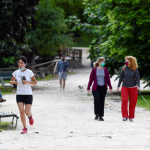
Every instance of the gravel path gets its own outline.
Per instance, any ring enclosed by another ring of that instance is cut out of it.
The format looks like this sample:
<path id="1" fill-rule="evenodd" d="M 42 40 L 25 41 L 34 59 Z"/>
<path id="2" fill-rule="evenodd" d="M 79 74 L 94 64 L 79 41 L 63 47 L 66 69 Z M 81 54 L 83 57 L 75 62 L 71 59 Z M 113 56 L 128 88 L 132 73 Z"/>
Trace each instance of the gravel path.
<path id="1" fill-rule="evenodd" d="M 74 75 L 69 75 L 68 77 L 66 91 L 61 93 L 59 90 L 58 80 L 44 81 L 38 82 L 38 86 L 36 88 L 33 92 L 34 98 L 33 109 L 32 107 L 33 116 L 35 120 L 35 124 L 31 127 L 27 121 L 28 129 L 28 135 L 21 135 L 20 133 L 22 126 L 20 119 L 16 131 L 3 131 L 0 135 L 0 150 L 22 150 L 20 149 L 28 150 L 32 149 L 47 150 L 51 149 L 64 150 L 77 150 L 112 149 L 117 149 L 121 150 L 126 149 L 150 149 L 150 125 L 150 118 L 148 114 L 145 114 L 145 111 L 136 112 L 136 117 L 134 122 L 124 122 L 121 120 L 120 103 L 113 100 L 112 101 L 110 96 L 107 97 L 105 109 L 105 122 L 94 121 L 93 106 L 93 97 L 87 95 L 86 89 L 88 77 L 89 77 L 90 69 L 77 70 L 77 73 Z M 18 114 L 19 114 L 17 106 L 15 100 L 15 93 L 10 95 L 6 95 L 7 102 L 0 107 L 1 111 L 11 110 Z M 78 86 L 82 84 L 84 88 L 82 92 L 79 91 Z M 11 119 L 7 118 L 6 121 Z M 39 132 L 38 134 L 34 132 Z"/>
<path id="2" fill-rule="evenodd" d="M 136 108 L 136 117 L 134 122 L 123 122 L 122 120 L 120 108 L 121 103 L 117 101 L 118 97 L 114 98 L 116 100 L 112 100 L 112 96 L 108 95 L 106 99 L 105 112 L 104 122 L 96 121 L 94 120 L 93 103 L 93 97 L 87 95 L 86 86 L 87 88 L 87 83 L 91 69 L 89 68 L 85 68 L 76 70 L 76 74 L 68 76 L 67 81 L 66 92 L 59 92 L 59 87 L 58 80 L 56 79 L 49 81 L 40 81 L 37 86 L 35 86 L 33 91 L 34 101 L 32 109 L 33 117 L 35 121 L 34 125 L 31 127 L 27 121 L 28 134 L 24 135 L 21 135 L 20 132 L 22 128 L 21 120 L 19 119 L 18 125 L 16 131 L 11 130 L 0 132 L 0 150 L 51 150 L 104 150 L 128 150 L 132 149 L 137 150 L 141 149 L 150 150 L 150 120 L 149 113 L 140 108 Z M 7 102 L 2 104 L 0 107 L 0 111 L 12 111 L 19 114 L 15 99 L 15 93 L 10 95 L 5 95 Z M 83 92 L 79 91 L 78 86 L 83 84 Z M 2 119 L 2 121 L 11 121 L 10 117 L 5 119 Z"/>

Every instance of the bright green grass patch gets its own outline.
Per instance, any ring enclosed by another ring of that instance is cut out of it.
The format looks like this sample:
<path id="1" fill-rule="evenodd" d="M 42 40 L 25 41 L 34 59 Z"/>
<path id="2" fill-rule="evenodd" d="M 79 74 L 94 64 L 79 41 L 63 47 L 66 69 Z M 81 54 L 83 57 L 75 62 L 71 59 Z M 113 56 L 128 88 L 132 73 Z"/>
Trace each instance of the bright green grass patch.
<path id="1" fill-rule="evenodd" d="M 89 47 L 90 43 L 91 45 L 92 39 L 91 37 L 87 37 L 86 39 L 82 37 L 74 37 L 73 40 L 73 42 L 76 44 L 72 47 Z"/>
<path id="2" fill-rule="evenodd" d="M 75 74 L 75 72 L 69 72 L 66 74 L 71 75 Z"/>
<path id="3" fill-rule="evenodd" d="M 9 80 L 4 80 L 5 83 L 9 83 L 11 81 Z"/>
<path id="4" fill-rule="evenodd" d="M 57 77 L 57 75 L 48 75 L 50 76 L 45 76 L 44 80 L 43 78 L 36 78 L 37 82 L 38 81 L 50 80 Z M 70 75 L 75 74 L 75 72 L 69 72 L 66 74 Z"/>
<path id="5" fill-rule="evenodd" d="M 1 92 L 2 96 L 8 94 L 13 94 L 13 92 Z"/>
<path id="6" fill-rule="evenodd" d="M 1 122 L 0 127 L 0 132 L 2 132 L 2 130 L 7 130 L 11 128 L 7 127 L 13 123 L 11 122 Z"/>
<path id="7" fill-rule="evenodd" d="M 56 75 L 48 75 L 50 76 L 45 76 L 44 80 L 43 78 L 36 78 L 37 81 L 48 80 L 52 79 L 53 78 L 58 76 Z"/>
<path id="8" fill-rule="evenodd" d="M 13 92 L 12 93 L 12 88 L 9 88 L 9 87 L 5 89 L 4 90 L 3 86 L 0 86 L 0 90 L 2 95 L 7 94 L 12 94 Z"/>
<path id="9" fill-rule="evenodd" d="M 142 95 L 138 95 L 138 97 L 137 106 L 142 107 L 143 107 L 147 110 L 150 110 L 150 106 L 145 102 L 141 96 Z M 145 95 L 142 97 L 144 97 L 149 104 L 150 104 L 150 95 Z"/>

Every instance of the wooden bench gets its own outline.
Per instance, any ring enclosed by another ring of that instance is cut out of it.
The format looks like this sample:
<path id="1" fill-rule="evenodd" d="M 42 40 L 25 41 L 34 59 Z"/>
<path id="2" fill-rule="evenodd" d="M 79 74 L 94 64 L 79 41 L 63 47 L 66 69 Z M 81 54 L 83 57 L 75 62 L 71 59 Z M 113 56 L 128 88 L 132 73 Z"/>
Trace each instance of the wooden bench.
<path id="1" fill-rule="evenodd" d="M 3 79 L 4 78 L 0 78 L 0 80 L 4 89 L 5 92 L 5 88 L 6 89 L 10 87 L 11 89 L 15 86 L 11 85 L 6 85 Z"/>
<path id="2" fill-rule="evenodd" d="M 13 126 L 14 117 L 16 117 L 16 122 L 15 129 L 17 126 L 17 122 L 19 118 L 17 115 L 12 112 L 8 111 L 10 112 L 0 112 L 0 125 L 1 123 L 1 118 L 8 117 L 13 117 L 12 120 L 12 124 Z"/>

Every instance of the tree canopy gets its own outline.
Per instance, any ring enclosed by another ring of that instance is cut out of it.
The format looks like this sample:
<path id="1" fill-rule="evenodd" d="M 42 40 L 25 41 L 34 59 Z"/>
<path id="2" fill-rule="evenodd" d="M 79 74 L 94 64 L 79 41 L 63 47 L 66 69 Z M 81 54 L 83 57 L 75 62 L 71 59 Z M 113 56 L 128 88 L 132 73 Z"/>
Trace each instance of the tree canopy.
<path id="1" fill-rule="evenodd" d="M 32 11 L 31 9 L 32 7 L 32 2 L 29 0 L 22 0 L 18 1 L 14 0 L 5 0 L 0 1 L 0 66 L 4 66 L 8 64 L 5 64 L 2 58 L 16 56 L 20 55 L 22 52 L 28 50 L 28 46 L 27 44 L 28 39 L 26 38 L 26 34 L 30 29 L 30 23 Z M 36 4 L 38 4 L 38 0 L 35 0 Z M 14 59 L 10 59 L 12 63 L 12 61 Z"/>
<path id="2" fill-rule="evenodd" d="M 51 56 L 55 56 L 58 49 L 63 49 L 69 46 L 71 46 L 72 42 L 71 37 L 65 33 L 68 31 L 67 24 L 66 26 L 65 21 L 63 13 L 63 9 L 60 9 L 62 8 L 56 6 L 55 2 L 52 0 L 41 0 L 40 6 L 39 4 L 37 7 L 37 11 L 35 17 L 36 23 L 35 27 L 35 31 L 33 30 L 30 31 L 28 37 L 29 35 L 29 44 L 31 48 L 35 46 L 38 52 L 38 56 L 39 54 L 45 60 L 49 60 Z"/>
<path id="3" fill-rule="evenodd" d="M 31 54 L 36 52 L 36 54 L 42 56 L 46 60 L 55 55 L 57 50 L 68 46 L 72 44 L 72 40 L 69 35 L 65 34 L 68 30 L 67 26 L 64 19 L 64 12 L 61 8 L 56 5 L 56 1 L 52 0 L 22 0 L 18 1 L 14 0 L 2 0 L 0 3 L 0 67 L 9 67 L 9 59 L 12 65 L 13 60 L 19 56 L 27 52 L 31 53 Z"/>
<path id="4" fill-rule="evenodd" d="M 92 60 L 96 60 L 98 57 L 103 56 L 106 58 L 106 64 L 112 76 L 116 71 L 120 70 L 124 64 L 124 60 L 125 56 L 131 55 L 136 57 L 138 61 L 139 69 L 141 77 L 142 79 L 143 77 L 150 87 L 150 70 L 148 69 L 150 66 L 150 34 L 149 30 L 150 22 L 150 0 L 119 0 L 121 1 L 115 0 L 93 0 L 93 2 L 88 4 L 84 10 L 84 14 L 88 17 L 86 22 L 84 24 L 79 21 L 76 17 L 71 17 L 66 21 L 75 24 L 73 30 L 80 29 L 85 33 L 87 33 L 94 37 L 89 50 L 90 53 L 89 58 Z"/>

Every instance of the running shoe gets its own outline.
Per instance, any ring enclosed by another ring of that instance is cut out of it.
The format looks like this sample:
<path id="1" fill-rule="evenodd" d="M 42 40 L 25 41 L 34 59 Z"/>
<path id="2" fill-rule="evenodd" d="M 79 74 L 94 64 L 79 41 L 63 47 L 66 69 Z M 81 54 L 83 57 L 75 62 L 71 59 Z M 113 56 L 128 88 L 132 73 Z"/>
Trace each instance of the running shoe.
<path id="1" fill-rule="evenodd" d="M 125 117 L 124 119 L 123 117 L 123 121 L 126 121 L 129 120 Z"/>
<path id="2" fill-rule="evenodd" d="M 32 115 L 29 119 L 29 124 L 32 125 L 33 125 L 34 121 L 32 117 Z"/>
<path id="3" fill-rule="evenodd" d="M 101 117 L 100 116 L 99 121 L 103 121 L 105 120 Z"/>
<path id="4" fill-rule="evenodd" d="M 99 119 L 99 116 L 97 114 L 94 119 L 97 120 Z"/>
<path id="5" fill-rule="evenodd" d="M 27 128 L 23 128 L 22 132 L 20 133 L 23 134 L 27 134 Z"/>
<path id="6" fill-rule="evenodd" d="M 132 117 L 131 119 L 129 119 L 130 122 L 134 122 L 133 121 Z"/>
<path id="7" fill-rule="evenodd" d="M 60 86 L 60 91 L 62 91 L 62 86 Z"/>

